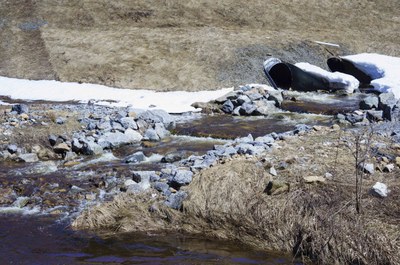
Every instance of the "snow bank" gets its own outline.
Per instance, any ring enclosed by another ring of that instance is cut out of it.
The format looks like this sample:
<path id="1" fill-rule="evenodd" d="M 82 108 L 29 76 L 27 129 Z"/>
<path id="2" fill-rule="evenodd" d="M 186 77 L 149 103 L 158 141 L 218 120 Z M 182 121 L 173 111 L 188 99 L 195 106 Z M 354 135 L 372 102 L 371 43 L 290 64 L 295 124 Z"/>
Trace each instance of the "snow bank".
<path id="1" fill-rule="evenodd" d="M 353 93 L 355 89 L 359 88 L 359 81 L 354 77 L 350 75 L 338 72 L 329 72 L 321 68 L 314 65 L 312 65 L 308 63 L 297 63 L 294 65 L 305 71 L 316 75 L 322 77 L 326 79 L 330 82 L 331 88 L 342 89 L 346 91 L 346 93 Z"/>
<path id="2" fill-rule="evenodd" d="M 162 109 L 170 113 L 180 113 L 190 111 L 200 111 L 190 106 L 195 102 L 207 102 L 222 96 L 233 90 L 233 88 L 228 88 L 215 91 L 183 92 L 185 91 L 165 92 L 156 92 L 148 90 L 139 90 L 121 89 L 93 84 L 84 84 L 42 80 L 39 81 L 0 77 L 0 95 L 9 97 L 13 99 L 30 100 L 37 100 L 56 101 L 60 102 L 67 101 L 78 101 L 84 103 L 90 100 L 95 100 L 96 104 L 112 106 L 131 106 L 138 109 L 147 109 L 151 108 Z"/>
<path id="3" fill-rule="evenodd" d="M 400 96 L 400 57 L 395 57 L 370 53 L 361 53 L 363 54 L 351 55 L 342 57 L 352 62 L 359 69 L 367 74 L 372 77 L 371 85 L 375 88 L 374 89 L 380 92 L 392 92 L 399 100 Z"/>

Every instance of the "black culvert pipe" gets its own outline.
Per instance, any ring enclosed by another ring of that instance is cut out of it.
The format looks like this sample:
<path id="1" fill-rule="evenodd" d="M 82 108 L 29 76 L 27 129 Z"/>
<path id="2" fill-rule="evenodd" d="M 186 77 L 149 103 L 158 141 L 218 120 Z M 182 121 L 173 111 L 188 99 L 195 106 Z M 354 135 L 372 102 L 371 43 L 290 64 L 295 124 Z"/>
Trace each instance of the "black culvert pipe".
<path id="1" fill-rule="evenodd" d="M 357 67 L 354 63 L 344 58 L 336 57 L 332 57 L 327 60 L 327 64 L 329 68 L 332 72 L 340 72 L 354 76 L 360 83 L 363 86 L 369 85 L 372 80 L 372 77 L 358 68 Z"/>
<path id="2" fill-rule="evenodd" d="M 275 88 L 278 87 L 283 89 L 287 89 L 292 88 L 293 90 L 304 91 L 329 90 L 329 81 L 324 78 L 311 73 L 306 72 L 292 64 L 284 62 L 276 58 L 270 58 L 264 62 L 264 71 L 267 77 L 270 82 Z"/>

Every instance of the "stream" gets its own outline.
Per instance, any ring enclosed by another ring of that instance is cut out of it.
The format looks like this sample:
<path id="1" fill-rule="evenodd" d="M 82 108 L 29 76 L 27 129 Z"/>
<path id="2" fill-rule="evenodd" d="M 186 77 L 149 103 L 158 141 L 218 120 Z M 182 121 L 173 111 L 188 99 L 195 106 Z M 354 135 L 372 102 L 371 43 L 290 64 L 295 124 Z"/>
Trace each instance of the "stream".
<path id="1" fill-rule="evenodd" d="M 4 194 L 12 189 L 18 191 L 19 196 L 15 201 L 1 202 L 0 213 L 0 253 L 2 264 L 296 264 L 291 255 L 286 253 L 261 252 L 236 242 L 202 238 L 197 236 L 174 234 L 145 234 L 133 233 L 114 236 L 99 237 L 88 233 L 72 231 L 68 226 L 68 221 L 84 208 L 99 199 L 106 201 L 119 191 L 118 186 L 132 170 L 161 170 L 165 165 L 160 158 L 167 154 L 177 154 L 182 160 L 192 155 L 201 155 L 213 149 L 214 145 L 224 144 L 227 140 L 246 136 L 250 134 L 255 137 L 292 130 L 296 124 L 319 125 L 331 125 L 333 119 L 331 115 L 346 110 L 357 109 L 359 97 L 355 96 L 344 100 L 333 98 L 325 103 L 303 100 L 289 101 L 283 104 L 284 111 L 264 117 L 236 117 L 228 115 L 209 115 L 195 114 L 189 119 L 184 119 L 176 124 L 172 131 L 172 136 L 150 145 L 133 144 L 115 149 L 102 160 L 96 157 L 87 157 L 82 159 L 75 165 L 64 165 L 59 162 L 41 162 L 24 164 L 8 162 L 0 162 L 0 189 Z M 134 152 L 143 152 L 147 159 L 139 163 L 127 164 L 123 159 Z"/>

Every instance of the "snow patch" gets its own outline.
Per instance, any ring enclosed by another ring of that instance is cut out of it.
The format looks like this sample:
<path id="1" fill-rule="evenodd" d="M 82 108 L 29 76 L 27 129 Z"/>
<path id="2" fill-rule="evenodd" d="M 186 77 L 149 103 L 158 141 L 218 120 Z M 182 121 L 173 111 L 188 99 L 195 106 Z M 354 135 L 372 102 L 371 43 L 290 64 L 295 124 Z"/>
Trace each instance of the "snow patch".
<path id="1" fill-rule="evenodd" d="M 227 88 L 214 91 L 209 91 L 187 92 L 183 91 L 165 92 L 158 92 L 147 90 L 141 90 L 121 89 L 100 85 L 83 83 L 83 84 L 68 82 L 62 82 L 50 80 L 38 80 L 40 81 L 0 77 L 0 95 L 7 96 L 13 99 L 28 100 L 40 100 L 64 102 L 67 101 L 78 101 L 84 104 L 94 99 L 96 104 L 102 105 L 123 107 L 128 106 L 141 109 L 162 109 L 170 113 L 179 113 L 191 111 L 201 111 L 191 106 L 194 102 L 207 102 L 222 96 L 233 90 L 233 88 Z"/>
<path id="2" fill-rule="evenodd" d="M 321 77 L 327 79 L 330 83 L 333 88 L 343 89 L 348 93 L 353 93 L 355 89 L 359 88 L 359 81 L 354 77 L 350 75 L 338 72 L 329 72 L 317 66 L 308 63 L 300 62 L 302 63 L 297 63 L 294 65 L 305 71 Z"/>
<path id="3" fill-rule="evenodd" d="M 372 79 L 371 84 L 377 92 L 392 92 L 396 98 L 400 99 L 400 58 L 385 55 L 370 53 L 363 53 L 359 54 L 346 56 L 342 57 L 352 62 L 357 68 L 369 75 Z"/>

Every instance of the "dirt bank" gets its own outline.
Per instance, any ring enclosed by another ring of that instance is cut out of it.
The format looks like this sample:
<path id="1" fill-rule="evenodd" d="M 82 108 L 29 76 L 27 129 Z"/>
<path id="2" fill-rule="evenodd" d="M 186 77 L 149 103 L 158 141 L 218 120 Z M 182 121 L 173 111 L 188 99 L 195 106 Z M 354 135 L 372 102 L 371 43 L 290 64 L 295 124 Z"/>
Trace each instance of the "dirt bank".
<path id="1" fill-rule="evenodd" d="M 399 247 L 400 189 L 397 168 L 388 173 L 377 170 L 373 175 L 364 175 L 361 193 L 361 213 L 357 214 L 355 203 L 355 169 L 352 149 L 344 147 L 352 141 L 354 135 L 335 130 L 324 129 L 302 136 L 287 139 L 279 143 L 275 150 L 264 157 L 247 159 L 239 157 L 221 163 L 197 175 L 187 189 L 190 197 L 184 202 L 182 212 L 168 209 L 149 193 L 136 196 L 121 194 L 113 201 L 90 209 L 82 214 L 73 224 L 74 228 L 117 232 L 130 231 L 172 230 L 193 233 L 200 233 L 205 236 L 233 239 L 264 249 L 270 249 L 291 252 L 295 255 L 304 255 L 305 259 L 320 264 L 400 264 Z M 379 152 L 386 157 L 399 155 L 398 146 L 386 141 L 382 138 L 375 138 L 374 145 L 380 143 Z M 385 182 L 391 191 L 388 197 L 383 199 L 372 196 L 369 190 L 376 181 Z M 303 178 L 309 176 L 324 176 L 330 174 L 321 182 L 307 183 Z M 385 162 L 375 155 L 367 159 L 378 168 L 383 166 Z M 266 192 L 269 181 L 280 187 L 280 191 Z M 270 174 L 272 165 L 278 174 Z"/>
<path id="2" fill-rule="evenodd" d="M 211 89 L 247 83 L 265 82 L 260 64 L 268 54 L 291 61 L 306 61 L 325 67 L 325 59 L 332 54 L 342 54 L 364 52 L 378 52 L 390 55 L 400 55 L 398 51 L 400 19 L 396 12 L 398 5 L 397 0 L 391 0 L 378 3 L 364 0 L 354 2 L 342 1 L 272 1 L 238 1 L 226 0 L 217 2 L 208 0 L 183 2 L 174 0 L 158 1 L 131 1 L 125 0 L 116 2 L 80 0 L 66 1 L 42 0 L 38 1 L 26 0 L 9 1 L 3 0 L 0 4 L 0 55 L 3 60 L 0 64 L 0 74 L 13 77 L 40 79 L 58 79 L 62 81 L 90 82 L 129 88 L 144 88 L 160 90 L 188 90 Z M 342 46 L 338 48 L 316 44 L 315 40 L 337 43 Z"/>

